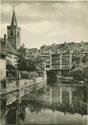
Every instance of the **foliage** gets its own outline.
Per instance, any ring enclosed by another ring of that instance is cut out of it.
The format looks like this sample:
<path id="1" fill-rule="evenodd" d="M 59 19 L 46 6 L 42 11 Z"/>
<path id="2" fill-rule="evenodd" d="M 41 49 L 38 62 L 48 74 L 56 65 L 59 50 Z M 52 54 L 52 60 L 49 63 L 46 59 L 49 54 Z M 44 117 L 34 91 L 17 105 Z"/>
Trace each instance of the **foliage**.
<path id="1" fill-rule="evenodd" d="M 83 63 L 86 63 L 87 61 L 87 55 L 86 53 L 82 60 Z"/>
<path id="2" fill-rule="evenodd" d="M 21 79 L 29 79 L 29 74 L 26 72 L 22 72 L 20 73 L 21 75 Z"/>
<path id="3" fill-rule="evenodd" d="M 76 81 L 83 80 L 84 79 L 83 72 L 82 71 L 77 69 L 78 70 L 74 70 L 69 73 L 71 77 L 72 75 L 73 79 L 78 80 Z"/>
<path id="4" fill-rule="evenodd" d="M 78 69 L 76 71 L 76 69 L 69 72 L 69 76 L 73 77 L 73 80 L 77 81 L 76 82 L 81 84 L 82 82 L 84 86 L 88 87 L 88 67 L 85 68 L 87 69 L 80 69 L 82 70 Z"/>
<path id="5" fill-rule="evenodd" d="M 26 53 L 26 49 L 21 46 L 19 50 L 18 48 L 18 56 L 17 65 L 18 69 L 23 71 L 26 70 L 26 57 L 25 59 Z"/>
<path id="6" fill-rule="evenodd" d="M 75 51 L 73 54 L 72 58 L 73 66 L 75 69 L 77 65 L 78 69 L 79 67 L 80 61 L 81 59 L 79 53 L 80 52 Z"/>
<path id="7" fill-rule="evenodd" d="M 72 76 L 74 80 L 78 81 L 76 82 L 80 81 L 83 81 L 85 85 L 87 82 L 86 82 L 88 79 L 88 67 L 84 68 L 86 69 L 82 68 L 85 67 L 85 63 L 87 63 L 87 54 L 85 54 L 85 55 L 81 57 L 81 54 L 79 52 L 75 51 L 73 54 L 72 61 L 73 65 L 71 69 L 71 72 L 69 72 L 70 76 Z"/>
<path id="8" fill-rule="evenodd" d="M 31 71 L 35 70 L 34 64 L 32 59 L 29 58 L 29 59 L 26 58 L 27 50 L 27 49 L 21 46 L 19 50 L 18 51 L 18 56 L 17 65 L 19 70 L 24 71 Z"/>
<path id="9" fill-rule="evenodd" d="M 41 58 L 38 56 L 37 57 L 29 55 L 28 59 L 27 56 L 27 49 L 21 46 L 19 50 L 18 51 L 18 58 L 17 62 L 18 70 L 23 71 L 34 71 L 38 69 L 36 68 L 40 68 L 40 69 L 44 67 L 41 66 L 42 62 Z"/>
<path id="10" fill-rule="evenodd" d="M 82 54 L 84 55 L 80 54 L 81 52 L 76 51 L 73 53 L 72 60 L 72 65 L 73 63 L 72 69 L 77 68 L 81 67 L 79 66 L 84 63 L 84 66 L 87 62 L 88 54 L 87 53 L 83 54 L 85 53 Z"/>

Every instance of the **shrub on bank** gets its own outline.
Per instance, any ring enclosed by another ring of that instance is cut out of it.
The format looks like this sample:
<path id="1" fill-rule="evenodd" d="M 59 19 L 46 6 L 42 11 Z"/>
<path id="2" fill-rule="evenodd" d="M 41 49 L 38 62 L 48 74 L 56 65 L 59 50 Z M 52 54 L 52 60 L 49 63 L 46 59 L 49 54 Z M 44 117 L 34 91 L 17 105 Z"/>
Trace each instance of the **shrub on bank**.
<path id="1" fill-rule="evenodd" d="M 88 70 L 82 69 L 75 69 L 69 72 L 69 76 L 73 77 L 73 81 L 74 80 L 78 82 L 79 81 L 83 81 L 85 84 L 88 79 Z"/>
<path id="2" fill-rule="evenodd" d="M 20 79 L 29 79 L 29 80 L 35 77 L 36 78 L 41 76 L 36 72 L 32 72 L 20 71 Z"/>

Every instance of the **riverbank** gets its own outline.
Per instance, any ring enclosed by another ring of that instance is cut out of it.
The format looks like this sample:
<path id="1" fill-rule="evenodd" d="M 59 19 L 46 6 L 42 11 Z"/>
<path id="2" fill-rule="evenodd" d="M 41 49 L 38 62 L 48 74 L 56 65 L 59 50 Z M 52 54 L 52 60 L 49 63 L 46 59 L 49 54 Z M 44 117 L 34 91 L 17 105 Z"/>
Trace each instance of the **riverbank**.
<path id="1" fill-rule="evenodd" d="M 9 81 L 10 80 L 6 79 L 6 88 L 2 89 L 1 90 L 0 95 L 11 93 L 15 91 L 19 91 L 24 90 L 28 87 L 37 86 L 39 84 L 46 84 L 47 80 L 45 77 L 37 77 L 39 78 L 35 78 L 35 80 L 31 79 L 32 80 L 26 79 L 13 80 Z"/>

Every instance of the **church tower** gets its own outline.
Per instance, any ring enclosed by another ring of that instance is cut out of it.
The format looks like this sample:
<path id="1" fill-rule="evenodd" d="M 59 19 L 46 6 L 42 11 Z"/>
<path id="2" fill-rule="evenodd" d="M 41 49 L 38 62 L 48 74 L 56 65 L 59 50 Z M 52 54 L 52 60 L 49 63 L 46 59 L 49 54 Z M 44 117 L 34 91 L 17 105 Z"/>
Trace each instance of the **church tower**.
<path id="1" fill-rule="evenodd" d="M 19 49 L 21 44 L 21 29 L 18 25 L 17 27 L 17 21 L 14 8 L 13 7 L 13 12 L 11 24 L 10 26 L 7 26 L 7 34 L 9 43 L 10 43 L 15 50 Z"/>

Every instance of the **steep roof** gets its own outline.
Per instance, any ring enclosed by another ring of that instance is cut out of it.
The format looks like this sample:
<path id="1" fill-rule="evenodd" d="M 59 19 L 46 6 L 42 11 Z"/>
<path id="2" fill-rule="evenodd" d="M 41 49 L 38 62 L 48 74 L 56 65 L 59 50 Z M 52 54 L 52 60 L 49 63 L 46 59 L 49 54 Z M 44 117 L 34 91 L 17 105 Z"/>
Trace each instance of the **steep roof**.
<path id="1" fill-rule="evenodd" d="M 17 52 L 11 45 L 8 40 L 7 40 L 5 48 L 5 50 L 6 48 L 8 53 L 16 54 Z"/>
<path id="2" fill-rule="evenodd" d="M 5 50 L 5 46 L 4 39 L 2 38 L 0 38 L 0 55 L 5 55 L 5 51 L 3 50 Z"/>
<path id="3" fill-rule="evenodd" d="M 5 54 L 5 50 L 9 53 L 13 54 L 17 54 L 17 52 L 11 45 L 7 39 L 5 44 L 5 42 L 3 38 L 1 39 L 0 40 L 0 53 Z"/>
<path id="4" fill-rule="evenodd" d="M 12 25 L 14 26 L 15 24 L 17 27 L 17 22 L 15 12 L 14 8 L 13 11 L 13 12 L 11 24 Z"/>

